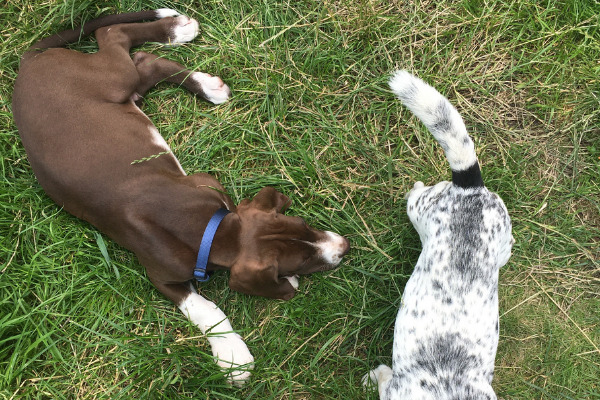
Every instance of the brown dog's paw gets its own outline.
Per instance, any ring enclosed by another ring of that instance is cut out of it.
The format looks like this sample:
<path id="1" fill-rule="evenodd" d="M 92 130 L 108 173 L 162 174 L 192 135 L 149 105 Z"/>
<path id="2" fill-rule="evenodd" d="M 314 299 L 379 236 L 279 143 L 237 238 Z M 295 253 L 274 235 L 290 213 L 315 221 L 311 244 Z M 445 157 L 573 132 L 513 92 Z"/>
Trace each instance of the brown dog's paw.
<path id="1" fill-rule="evenodd" d="M 282 277 L 286 279 L 287 279 L 294 289 L 295 290 L 297 290 L 299 287 L 299 277 L 298 275 L 294 275 L 292 276 L 288 276 Z"/>
<path id="2" fill-rule="evenodd" d="M 228 383 L 238 387 L 242 387 L 250 380 L 251 372 L 254 368 L 254 358 L 248 349 L 246 345 L 239 335 L 234 333 L 230 333 L 219 337 L 209 337 L 210 342 L 213 355 L 217 364 L 226 375 Z"/>
<path id="3" fill-rule="evenodd" d="M 191 41 L 198 35 L 199 31 L 199 26 L 197 21 L 186 16 L 179 16 L 175 18 L 175 22 L 171 29 L 170 34 L 170 44 L 176 44 L 185 43 Z"/>
<path id="4" fill-rule="evenodd" d="M 221 78 L 202 72 L 194 72 L 189 76 L 188 80 L 194 82 L 194 92 L 214 104 L 221 104 L 227 101 L 230 97 L 231 91 L 227 85 L 223 82 Z"/>
<path id="5" fill-rule="evenodd" d="M 176 10 L 164 8 L 164 9 L 155 10 L 157 19 L 169 18 L 173 18 L 172 26 L 170 27 L 168 35 L 168 43 L 174 45 L 188 42 L 194 39 L 199 34 L 199 25 L 196 20 L 180 14 Z"/>

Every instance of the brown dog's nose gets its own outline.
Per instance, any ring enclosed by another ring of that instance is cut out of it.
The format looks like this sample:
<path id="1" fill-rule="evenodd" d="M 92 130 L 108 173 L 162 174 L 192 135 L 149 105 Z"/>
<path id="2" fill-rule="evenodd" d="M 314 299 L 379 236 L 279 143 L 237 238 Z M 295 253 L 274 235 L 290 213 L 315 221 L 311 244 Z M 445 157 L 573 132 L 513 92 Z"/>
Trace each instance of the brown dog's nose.
<path id="1" fill-rule="evenodd" d="M 347 238 L 343 237 L 342 236 L 343 242 L 343 243 L 341 246 L 342 250 L 340 251 L 342 252 L 341 257 L 342 257 L 347 254 L 350 249 L 350 242 Z"/>

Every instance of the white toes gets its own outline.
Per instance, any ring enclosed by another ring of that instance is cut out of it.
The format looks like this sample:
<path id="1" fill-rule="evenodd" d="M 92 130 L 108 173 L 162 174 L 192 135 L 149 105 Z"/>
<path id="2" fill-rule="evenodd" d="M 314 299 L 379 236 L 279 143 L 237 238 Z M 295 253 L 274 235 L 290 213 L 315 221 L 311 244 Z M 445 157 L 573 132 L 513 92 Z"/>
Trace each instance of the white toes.
<path id="1" fill-rule="evenodd" d="M 363 386 L 368 388 L 377 387 L 380 394 L 384 392 L 391 379 L 393 375 L 392 369 L 385 365 L 380 365 L 363 376 L 362 381 Z"/>
<path id="2" fill-rule="evenodd" d="M 361 381 L 362 385 L 363 386 L 369 388 L 374 387 L 377 385 L 377 381 L 373 370 L 363 376 Z"/>
<path id="3" fill-rule="evenodd" d="M 155 10 L 157 19 L 160 19 L 168 17 L 176 17 L 181 15 L 179 12 L 173 9 L 165 8 L 160 8 L 162 9 L 157 9 Z"/>
<path id="4" fill-rule="evenodd" d="M 199 26 L 196 20 L 180 14 L 179 12 L 173 9 L 163 8 L 155 10 L 157 20 L 169 17 L 174 17 L 175 19 L 173 27 L 171 28 L 169 44 L 174 45 L 188 42 L 194 39 L 199 34 Z"/>
<path id="5" fill-rule="evenodd" d="M 227 375 L 227 381 L 235 386 L 240 387 L 247 383 L 251 376 L 251 371 L 254 367 L 254 358 L 239 335 L 235 334 L 229 334 L 224 337 L 209 337 L 213 355 L 216 359 L 217 364 Z"/>
<path id="6" fill-rule="evenodd" d="M 295 290 L 297 290 L 299 286 L 299 282 L 298 275 L 293 275 L 295 276 L 286 276 L 283 278 L 287 279 L 294 289 Z"/>
<path id="7" fill-rule="evenodd" d="M 229 321 L 223 312 L 213 303 L 193 291 L 179 303 L 180 310 L 197 326 L 201 329 L 202 333 L 207 335 L 215 361 L 227 376 L 228 382 L 237 386 L 243 386 L 249 379 L 251 374 L 249 371 L 253 368 L 254 359 L 240 335 L 234 332 Z"/>
<path id="8" fill-rule="evenodd" d="M 171 35 L 171 44 L 178 44 L 188 42 L 194 39 L 198 34 L 199 30 L 199 26 L 197 21 L 186 16 L 177 16 L 176 19 L 175 24 L 172 28 Z"/>
<path id="9" fill-rule="evenodd" d="M 416 181 L 412 189 L 407 192 L 404 197 L 405 199 L 409 199 L 413 193 L 415 193 L 417 190 L 422 189 L 425 187 L 424 183 L 420 181 Z"/>
<path id="10" fill-rule="evenodd" d="M 195 72 L 190 75 L 190 79 L 195 80 L 201 88 L 205 98 L 214 104 L 221 104 L 225 102 L 229 99 L 231 92 L 228 86 L 218 77 L 208 74 L 200 72 Z"/>

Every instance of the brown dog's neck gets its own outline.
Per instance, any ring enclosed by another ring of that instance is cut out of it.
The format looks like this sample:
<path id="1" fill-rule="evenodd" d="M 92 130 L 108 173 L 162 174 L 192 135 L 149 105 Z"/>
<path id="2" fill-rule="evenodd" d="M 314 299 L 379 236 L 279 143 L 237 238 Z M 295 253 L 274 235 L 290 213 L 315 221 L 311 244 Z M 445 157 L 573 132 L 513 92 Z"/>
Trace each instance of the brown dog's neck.
<path id="1" fill-rule="evenodd" d="M 240 222 L 239 217 L 234 211 L 225 217 L 217 229 L 210 252 L 208 266 L 208 270 L 215 270 L 230 269 L 234 264 L 239 253 L 240 243 L 239 239 L 240 233 Z"/>

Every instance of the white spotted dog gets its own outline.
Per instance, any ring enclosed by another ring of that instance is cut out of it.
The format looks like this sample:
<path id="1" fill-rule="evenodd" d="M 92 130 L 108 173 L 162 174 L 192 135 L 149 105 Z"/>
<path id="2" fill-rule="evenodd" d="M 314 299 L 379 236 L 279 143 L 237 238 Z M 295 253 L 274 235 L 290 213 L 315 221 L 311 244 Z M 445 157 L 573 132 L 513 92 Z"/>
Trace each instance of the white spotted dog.
<path id="1" fill-rule="evenodd" d="M 510 217 L 501 198 L 484 187 L 473 143 L 457 110 L 437 90 L 403 70 L 396 72 L 389 82 L 392 90 L 404 104 L 423 122 L 443 148 L 452 170 L 452 182 L 442 182 L 430 187 L 418 181 L 407 195 L 407 210 L 409 218 L 419 234 L 423 249 L 412 275 L 406 285 L 395 324 L 392 368 L 382 365 L 370 372 L 363 382 L 377 384 L 381 399 L 423 400 L 468 399 L 497 399 L 491 384 L 499 333 L 498 300 L 498 271 L 509 259 L 513 242 Z"/>

